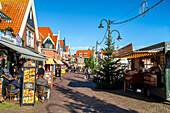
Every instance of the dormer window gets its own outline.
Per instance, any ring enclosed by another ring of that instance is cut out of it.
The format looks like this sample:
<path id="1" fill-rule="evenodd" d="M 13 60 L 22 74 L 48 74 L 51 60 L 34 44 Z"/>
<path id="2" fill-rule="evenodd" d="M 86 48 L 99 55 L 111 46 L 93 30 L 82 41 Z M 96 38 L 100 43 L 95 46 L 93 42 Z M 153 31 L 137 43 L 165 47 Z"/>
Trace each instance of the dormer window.
<path id="1" fill-rule="evenodd" d="M 84 56 L 87 56 L 87 53 L 84 53 Z"/>
<path id="2" fill-rule="evenodd" d="M 82 53 L 79 53 L 79 56 L 82 57 Z"/>

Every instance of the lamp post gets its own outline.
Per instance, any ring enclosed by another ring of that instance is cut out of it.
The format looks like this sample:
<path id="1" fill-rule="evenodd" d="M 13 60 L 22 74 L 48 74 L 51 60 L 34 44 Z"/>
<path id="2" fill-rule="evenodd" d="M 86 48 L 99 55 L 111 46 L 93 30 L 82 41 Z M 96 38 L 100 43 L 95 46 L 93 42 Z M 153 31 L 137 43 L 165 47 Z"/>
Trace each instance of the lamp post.
<path id="1" fill-rule="evenodd" d="M 120 34 L 118 30 L 112 30 L 111 32 L 110 27 L 110 25 L 116 20 L 111 21 L 111 20 L 102 19 L 100 23 L 100 25 L 101 26 L 97 27 L 101 29 L 105 27 L 102 25 L 102 23 L 104 20 L 107 24 L 108 38 L 109 41 L 108 42 L 109 48 L 111 46 L 110 41 L 111 43 L 111 36 L 112 32 L 116 31 L 118 33 L 118 37 L 117 40 L 119 41 L 123 39 L 120 37 Z M 99 44 L 97 40 L 96 45 L 96 51 L 98 54 L 97 49 L 97 45 L 100 45 L 103 41 L 105 37 L 104 37 L 102 41 L 101 41 Z M 98 62 L 98 60 L 96 57 L 96 62 Z"/>

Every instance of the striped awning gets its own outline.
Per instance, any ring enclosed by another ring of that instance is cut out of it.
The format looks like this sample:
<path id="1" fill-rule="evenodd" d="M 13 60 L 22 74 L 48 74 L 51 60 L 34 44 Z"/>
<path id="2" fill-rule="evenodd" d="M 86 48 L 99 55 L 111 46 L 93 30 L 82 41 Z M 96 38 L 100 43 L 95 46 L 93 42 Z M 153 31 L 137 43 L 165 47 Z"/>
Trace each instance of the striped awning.
<path id="1" fill-rule="evenodd" d="M 11 18 L 9 17 L 1 11 L 0 12 L 0 18 L 1 18 L 7 22 L 10 23 L 11 22 Z"/>

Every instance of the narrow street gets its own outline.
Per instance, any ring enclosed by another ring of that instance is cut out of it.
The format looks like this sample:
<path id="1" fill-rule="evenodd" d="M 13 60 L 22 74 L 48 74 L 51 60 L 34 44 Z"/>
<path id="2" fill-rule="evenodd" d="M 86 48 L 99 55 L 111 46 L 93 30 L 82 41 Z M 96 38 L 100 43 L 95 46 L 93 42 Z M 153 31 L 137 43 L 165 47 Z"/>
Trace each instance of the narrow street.
<path id="1" fill-rule="evenodd" d="M 92 81 L 92 79 L 88 81 L 88 80 L 83 79 L 84 77 L 83 73 L 76 74 L 74 73 L 68 73 L 64 75 L 63 75 L 61 81 L 59 78 L 55 78 L 55 83 L 54 87 L 51 91 L 50 101 L 42 103 L 40 101 L 36 102 L 35 107 L 30 106 L 30 107 L 26 106 L 18 107 L 14 108 L 2 109 L 1 113 L 25 113 L 37 113 L 41 112 L 44 113 L 73 112 L 71 113 L 80 112 L 108 112 L 106 113 L 113 112 L 118 113 L 129 112 L 133 113 L 138 112 L 149 112 L 149 113 L 157 111 L 158 112 L 164 112 L 162 113 L 170 112 L 170 108 L 169 103 L 161 102 L 152 98 L 149 98 L 145 96 L 143 96 L 137 93 L 130 92 L 124 93 L 122 89 L 121 90 L 109 91 L 104 91 L 95 89 L 95 85 Z"/>

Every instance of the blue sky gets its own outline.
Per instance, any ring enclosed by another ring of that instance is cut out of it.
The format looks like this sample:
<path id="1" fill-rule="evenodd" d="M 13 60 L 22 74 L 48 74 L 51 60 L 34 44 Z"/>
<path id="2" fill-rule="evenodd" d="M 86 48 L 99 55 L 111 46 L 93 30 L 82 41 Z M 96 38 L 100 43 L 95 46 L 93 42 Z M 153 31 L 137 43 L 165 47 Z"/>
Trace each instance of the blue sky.
<path id="1" fill-rule="evenodd" d="M 88 49 L 89 46 L 95 46 L 97 41 L 101 41 L 103 37 L 106 30 L 106 24 L 107 23 L 103 22 L 104 29 L 100 30 L 98 27 L 102 19 L 112 20 L 116 20 L 115 22 L 123 21 L 135 16 L 139 14 L 139 9 L 140 11 L 139 5 L 145 0 L 47 0 L 49 1 L 43 0 L 34 0 L 35 4 L 37 18 L 38 26 L 41 27 L 50 27 L 53 33 L 57 34 L 60 29 L 61 39 L 66 38 L 66 43 L 69 44 L 70 42 L 71 50 L 71 54 L 75 54 L 77 49 Z M 119 42 L 116 40 L 117 36 L 116 32 L 112 34 L 113 39 L 116 43 L 117 46 L 121 47 L 133 42 L 134 48 L 139 48 L 150 45 L 159 43 L 165 41 L 170 41 L 170 12 L 169 14 L 170 8 L 170 0 L 164 0 L 164 3 L 160 3 L 160 5 L 151 10 L 143 17 L 138 18 L 126 24 L 118 25 L 111 25 L 111 30 L 115 29 L 119 31 L 121 36 L 123 40 Z M 148 4 L 148 8 L 152 6 L 160 0 L 146 0 Z M 104 46 L 104 43 L 99 46 Z M 129 13 L 127 12 L 132 11 Z"/>

